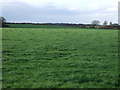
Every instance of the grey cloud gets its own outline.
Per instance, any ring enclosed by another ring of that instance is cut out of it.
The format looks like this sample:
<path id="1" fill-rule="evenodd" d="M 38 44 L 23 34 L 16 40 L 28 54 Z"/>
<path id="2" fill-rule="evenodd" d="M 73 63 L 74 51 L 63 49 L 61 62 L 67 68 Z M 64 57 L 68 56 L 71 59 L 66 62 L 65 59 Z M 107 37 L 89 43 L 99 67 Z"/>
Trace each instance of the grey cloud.
<path id="1" fill-rule="evenodd" d="M 80 22 L 83 23 L 91 23 L 92 20 L 97 19 L 101 20 L 102 22 L 107 16 L 107 20 L 111 20 L 115 21 L 117 20 L 117 18 L 115 14 L 116 12 L 112 13 L 114 12 L 106 12 L 106 8 L 109 8 L 107 7 L 103 7 L 99 9 L 87 10 L 86 9 L 82 10 L 71 10 L 67 9 L 57 8 L 56 5 L 52 4 L 47 4 L 43 7 L 36 7 L 23 3 L 19 3 L 15 2 L 10 5 L 9 6 L 9 7 L 5 5 L 3 5 L 3 16 L 9 21 L 23 21 L 40 22 L 65 22 L 80 23 Z M 108 17 L 110 18 L 108 18 L 107 15 L 112 15 Z M 106 14 L 106 16 L 102 15 L 105 14 Z M 95 15 L 98 14 L 98 16 Z M 113 19 L 114 16 L 114 20 Z"/>

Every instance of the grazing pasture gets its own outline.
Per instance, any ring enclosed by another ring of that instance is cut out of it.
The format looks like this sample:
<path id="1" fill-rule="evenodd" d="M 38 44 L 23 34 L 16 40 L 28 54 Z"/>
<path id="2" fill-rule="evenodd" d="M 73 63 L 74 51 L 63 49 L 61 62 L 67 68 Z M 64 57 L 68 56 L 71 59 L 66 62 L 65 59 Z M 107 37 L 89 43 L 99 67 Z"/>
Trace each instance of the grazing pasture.
<path id="1" fill-rule="evenodd" d="M 45 26 L 39 26 L 39 28 L 3 28 L 2 31 L 2 46 L 3 50 L 2 53 L 3 61 L 2 59 L 3 83 L 3 88 L 113 88 L 118 87 L 118 30 L 114 30 L 94 29 L 86 29 L 65 27 L 55 26 L 49 26 L 51 27 Z"/>

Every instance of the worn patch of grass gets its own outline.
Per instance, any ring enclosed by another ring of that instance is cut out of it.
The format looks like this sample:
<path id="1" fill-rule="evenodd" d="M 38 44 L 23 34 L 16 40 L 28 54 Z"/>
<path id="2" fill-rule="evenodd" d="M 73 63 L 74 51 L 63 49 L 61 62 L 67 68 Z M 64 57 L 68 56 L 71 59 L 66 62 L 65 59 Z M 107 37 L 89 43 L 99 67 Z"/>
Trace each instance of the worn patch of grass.
<path id="1" fill-rule="evenodd" d="M 3 88 L 110 88 L 119 87 L 117 86 L 118 66 L 118 59 L 117 61 L 118 55 L 118 39 L 117 30 L 103 30 L 97 29 L 99 30 L 89 29 L 81 29 L 73 28 L 75 29 L 65 28 L 49 28 L 45 27 L 47 28 L 4 28 L 2 32 L 3 32 L 2 38 L 3 42 L 3 62 L 2 60 L 3 66 Z"/>

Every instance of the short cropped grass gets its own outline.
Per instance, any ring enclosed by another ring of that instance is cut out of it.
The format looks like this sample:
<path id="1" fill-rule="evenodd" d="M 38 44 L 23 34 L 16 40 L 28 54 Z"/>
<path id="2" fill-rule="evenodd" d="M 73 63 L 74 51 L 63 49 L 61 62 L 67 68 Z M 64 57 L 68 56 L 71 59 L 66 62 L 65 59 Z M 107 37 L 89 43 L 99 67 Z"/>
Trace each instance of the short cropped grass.
<path id="1" fill-rule="evenodd" d="M 2 70 L 3 72 L 3 88 L 114 88 L 118 87 L 118 34 L 118 30 L 90 29 L 68 28 L 44 28 L 40 27 L 42 28 L 4 28 L 2 32 L 3 48 L 3 58 L 2 62 L 3 66 Z"/>

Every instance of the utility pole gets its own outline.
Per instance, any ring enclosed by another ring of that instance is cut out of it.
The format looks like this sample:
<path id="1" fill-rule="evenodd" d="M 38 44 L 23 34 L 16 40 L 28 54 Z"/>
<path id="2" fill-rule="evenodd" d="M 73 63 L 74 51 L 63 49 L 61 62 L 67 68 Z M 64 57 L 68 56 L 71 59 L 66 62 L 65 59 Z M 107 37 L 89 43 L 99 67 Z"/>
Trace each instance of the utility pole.
<path id="1" fill-rule="evenodd" d="M 118 23 L 120 26 L 120 0 L 118 3 Z"/>

